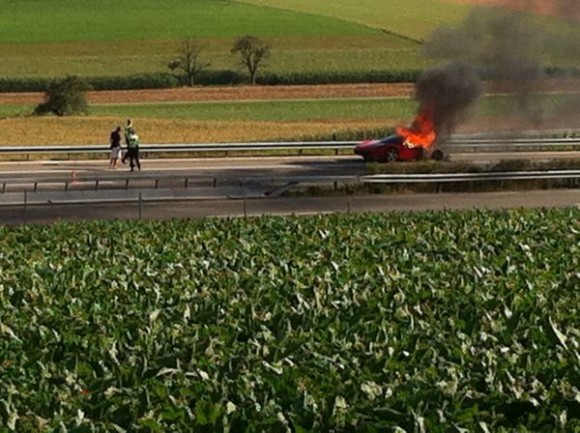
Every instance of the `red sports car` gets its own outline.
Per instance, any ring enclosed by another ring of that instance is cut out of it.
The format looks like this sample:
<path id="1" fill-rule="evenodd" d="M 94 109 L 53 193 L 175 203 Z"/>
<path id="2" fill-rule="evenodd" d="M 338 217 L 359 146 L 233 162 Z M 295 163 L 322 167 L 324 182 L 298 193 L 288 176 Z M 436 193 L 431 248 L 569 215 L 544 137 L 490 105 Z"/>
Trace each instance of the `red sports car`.
<path id="1" fill-rule="evenodd" d="M 404 161 L 414 161 L 422 159 L 426 157 L 433 159 L 439 160 L 443 158 L 443 153 L 437 149 L 431 152 L 420 146 L 410 146 L 406 144 L 403 136 L 396 135 L 391 135 L 379 140 L 367 140 L 359 144 L 355 148 L 354 153 L 363 157 L 365 161 L 387 162 Z"/>

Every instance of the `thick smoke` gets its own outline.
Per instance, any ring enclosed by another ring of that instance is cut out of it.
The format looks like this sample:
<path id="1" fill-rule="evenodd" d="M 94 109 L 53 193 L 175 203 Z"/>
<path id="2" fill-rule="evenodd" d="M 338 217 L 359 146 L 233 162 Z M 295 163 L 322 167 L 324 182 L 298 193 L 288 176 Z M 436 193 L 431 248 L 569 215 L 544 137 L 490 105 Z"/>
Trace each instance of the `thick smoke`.
<path id="1" fill-rule="evenodd" d="M 439 142 L 447 135 L 451 134 L 458 123 L 462 120 L 468 109 L 477 99 L 481 92 L 480 81 L 474 69 L 466 63 L 453 63 L 441 68 L 428 70 L 420 77 L 416 84 L 416 97 L 420 102 L 421 110 L 431 110 L 435 129 Z"/>
<path id="2" fill-rule="evenodd" d="M 560 0 L 558 4 L 558 11 L 560 15 L 571 21 L 580 22 L 580 2 L 577 0 Z"/>
<path id="3" fill-rule="evenodd" d="M 546 113 L 537 95 L 546 89 L 547 79 L 545 64 L 559 65 L 565 63 L 577 65 L 580 58 L 580 32 L 571 25 L 568 30 L 548 31 L 546 26 L 540 26 L 537 19 L 530 15 L 498 8 L 474 8 L 459 28 L 442 27 L 433 32 L 424 45 L 424 52 L 431 58 L 465 62 L 476 68 L 478 74 L 486 83 L 487 91 L 511 95 L 509 113 L 522 115 L 531 125 L 538 125 L 546 118 Z M 580 14 L 580 0 L 560 0 L 555 7 L 558 11 L 567 11 L 566 20 L 572 20 Z M 549 107 L 554 115 L 560 110 Z"/>
<path id="4" fill-rule="evenodd" d="M 488 90 L 504 93 L 510 93 L 516 96 L 519 111 L 526 112 L 533 107 L 530 99 L 543 75 L 541 63 L 539 59 L 539 45 L 537 35 L 527 24 L 520 13 L 509 13 L 497 8 L 475 8 L 468 16 L 463 26 L 457 29 L 441 28 L 434 32 L 425 45 L 425 52 L 429 57 L 459 60 L 467 62 L 477 68 L 480 74 L 492 87 Z"/>

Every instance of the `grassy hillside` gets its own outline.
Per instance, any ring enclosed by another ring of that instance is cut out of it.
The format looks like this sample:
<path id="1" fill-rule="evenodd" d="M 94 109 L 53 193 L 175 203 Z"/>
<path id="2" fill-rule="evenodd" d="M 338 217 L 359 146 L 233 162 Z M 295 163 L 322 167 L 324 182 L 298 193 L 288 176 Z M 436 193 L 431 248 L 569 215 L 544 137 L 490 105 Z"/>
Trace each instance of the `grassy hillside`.
<path id="1" fill-rule="evenodd" d="M 151 40 L 180 38 L 188 36 L 200 38 L 233 38 L 249 31 L 259 37 L 349 35 L 356 36 L 373 34 L 374 30 L 336 17 L 330 18 L 319 15 L 252 6 L 228 1 L 190 0 L 169 0 L 162 2 L 155 0 L 146 0 L 117 2 L 113 0 L 96 0 L 89 2 L 74 0 L 20 0 L 16 2 L 0 0 L 3 16 L 13 18 L 4 22 L 0 28 L 0 41 L 4 43 L 31 43 L 133 40 L 146 38 Z"/>
<path id="2" fill-rule="evenodd" d="M 168 72 L 167 63 L 174 55 L 178 42 L 169 40 L 159 41 L 138 40 L 139 41 L 36 44 L 18 44 L 0 45 L 0 57 L 4 60 L 0 65 L 0 77 L 56 77 L 68 75 L 95 76 L 115 76 L 151 72 Z M 299 37 L 271 39 L 272 55 L 268 62 L 267 70 L 274 73 L 314 71 L 400 70 L 425 67 L 429 63 L 421 58 L 415 45 L 399 38 L 378 34 L 369 36 L 353 37 Z M 211 62 L 210 69 L 216 70 L 223 69 L 238 70 L 236 64 L 237 58 L 229 53 L 233 39 L 208 40 L 208 48 L 202 55 Z"/>
<path id="3" fill-rule="evenodd" d="M 345 19 L 355 23 L 379 29 L 414 40 L 419 41 L 426 37 L 429 33 L 442 24 L 459 22 L 469 10 L 469 6 L 451 3 L 438 0 L 353 0 L 283 0 L 237 0 L 243 3 L 272 7 L 288 10 L 306 12 L 329 17 Z"/>

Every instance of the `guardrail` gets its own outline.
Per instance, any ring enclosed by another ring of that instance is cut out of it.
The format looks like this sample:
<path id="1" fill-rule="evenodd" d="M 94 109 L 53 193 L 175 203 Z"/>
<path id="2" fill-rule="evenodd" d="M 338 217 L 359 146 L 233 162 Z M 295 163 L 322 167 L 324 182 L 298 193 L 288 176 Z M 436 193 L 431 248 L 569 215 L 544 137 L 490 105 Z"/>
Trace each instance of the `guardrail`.
<path id="1" fill-rule="evenodd" d="M 521 171 L 474 173 L 452 173 L 412 174 L 388 174 L 368 175 L 360 176 L 359 181 L 363 183 L 379 183 L 390 184 L 413 183 L 439 183 L 462 182 L 485 181 L 502 181 L 525 180 L 569 179 L 576 180 L 580 179 L 580 170 L 555 170 L 551 171 Z"/>
<path id="2" fill-rule="evenodd" d="M 144 144 L 140 146 L 140 152 L 146 153 L 220 152 L 226 153 L 238 151 L 263 151 L 286 150 L 300 151 L 309 150 L 334 150 L 337 154 L 341 150 L 353 149 L 360 141 L 305 141 L 301 142 L 267 142 L 245 143 L 195 143 L 173 144 Z M 571 150 L 580 149 L 580 138 L 558 138 L 536 139 L 532 138 L 518 139 L 479 139 L 456 138 L 444 144 L 444 148 L 449 150 L 474 149 L 481 150 L 483 149 L 513 151 L 561 148 Z M 0 155 L 5 154 L 31 155 L 36 154 L 108 154 L 109 150 L 106 145 L 48 145 L 46 146 L 0 146 Z"/>
<path id="3" fill-rule="evenodd" d="M 483 149 L 504 150 L 508 151 L 535 150 L 542 148 L 550 149 L 555 148 L 580 149 L 580 138 L 547 138 L 539 139 L 522 138 L 518 139 L 454 139 L 443 145 L 445 148 L 454 149 Z"/>
<path id="4" fill-rule="evenodd" d="M 134 201 L 137 195 L 154 200 L 174 200 L 220 198 L 261 198 L 278 195 L 298 186 L 321 185 L 331 185 L 336 189 L 338 184 L 346 185 L 367 184 L 436 184 L 438 192 L 442 184 L 489 181 L 525 181 L 554 180 L 567 181 L 566 187 L 577 188 L 580 183 L 580 170 L 555 170 L 553 171 L 522 171 L 475 173 L 399 174 L 386 174 L 351 176 L 296 176 L 225 178 L 221 179 L 180 175 L 168 176 L 154 175 L 139 177 L 108 176 L 104 177 L 87 177 L 77 180 L 66 178 L 16 178 L 10 181 L 20 187 L 7 189 L 8 180 L 0 180 L 3 186 L 0 195 L 0 205 L 15 204 L 22 204 L 22 192 L 26 203 L 45 204 L 65 203 L 83 200 L 89 203 L 116 201 Z M 111 182 L 106 188 L 102 188 L 104 182 Z M 75 188 L 69 187 L 76 182 Z M 38 188 L 43 184 L 47 188 Z M 60 184 L 60 188 L 54 188 Z"/>
<path id="5" fill-rule="evenodd" d="M 140 147 L 140 153 L 167 153 L 190 152 L 219 152 L 242 151 L 298 150 L 315 149 L 319 150 L 324 149 L 336 150 L 353 148 L 358 142 L 350 141 L 324 141 L 320 142 L 270 142 L 248 143 L 201 143 L 179 144 L 142 144 Z M 108 154 L 110 151 L 106 145 L 84 145 L 66 146 L 57 145 L 53 146 L 8 146 L 0 147 L 0 154 L 25 154 L 66 153 L 70 154 L 81 153 L 93 153 Z"/>

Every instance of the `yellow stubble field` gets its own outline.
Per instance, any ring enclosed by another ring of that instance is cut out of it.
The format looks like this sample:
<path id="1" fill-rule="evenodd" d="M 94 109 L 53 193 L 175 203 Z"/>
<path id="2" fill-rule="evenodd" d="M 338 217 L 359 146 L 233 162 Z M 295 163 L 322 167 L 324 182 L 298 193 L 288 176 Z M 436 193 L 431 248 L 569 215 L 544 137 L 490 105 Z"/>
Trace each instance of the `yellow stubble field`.
<path id="1" fill-rule="evenodd" d="M 340 123 L 330 121 L 318 122 L 244 122 L 200 121 L 157 119 L 145 119 L 135 118 L 133 121 L 143 144 L 182 143 L 203 143 L 263 141 L 267 140 L 286 139 L 291 137 L 327 134 L 340 130 L 354 130 L 384 127 L 386 122 L 372 121 L 340 121 Z M 0 119 L 0 146 L 51 145 L 108 145 L 108 137 L 111 130 L 117 125 L 122 125 L 125 119 L 87 116 L 51 117 L 24 117 Z"/>

